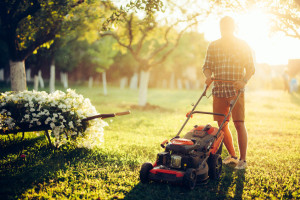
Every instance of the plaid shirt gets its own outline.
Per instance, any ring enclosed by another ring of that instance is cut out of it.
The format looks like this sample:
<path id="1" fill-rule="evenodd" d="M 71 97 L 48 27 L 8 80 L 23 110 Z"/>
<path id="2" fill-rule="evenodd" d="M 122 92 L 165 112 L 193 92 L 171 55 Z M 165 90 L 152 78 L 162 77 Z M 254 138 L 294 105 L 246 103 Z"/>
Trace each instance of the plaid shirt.
<path id="1" fill-rule="evenodd" d="M 243 80 L 245 74 L 245 70 L 253 74 L 255 70 L 254 65 L 252 54 L 251 50 L 247 43 L 235 37 L 227 39 L 222 38 L 218 40 L 214 41 L 209 44 L 204 65 L 203 67 L 203 71 L 206 69 L 210 69 L 216 79 L 223 79 L 236 81 L 239 80 Z M 217 97 L 223 97 L 228 98 L 236 95 L 236 93 L 232 83 L 226 82 L 214 82 L 212 94 Z"/>

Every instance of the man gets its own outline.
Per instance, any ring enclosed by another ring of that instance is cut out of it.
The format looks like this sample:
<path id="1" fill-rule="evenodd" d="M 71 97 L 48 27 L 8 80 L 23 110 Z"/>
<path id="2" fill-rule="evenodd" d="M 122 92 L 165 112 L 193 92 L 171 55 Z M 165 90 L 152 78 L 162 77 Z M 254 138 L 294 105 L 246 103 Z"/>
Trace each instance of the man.
<path id="1" fill-rule="evenodd" d="M 233 80 L 233 83 L 227 82 L 214 82 L 214 86 L 212 91 L 213 97 L 213 112 L 227 114 L 229 111 L 231 100 L 235 99 L 236 93 L 239 89 L 243 89 L 255 71 L 253 59 L 251 51 L 247 43 L 239 39 L 234 36 L 235 26 L 234 20 L 230 17 L 226 16 L 220 20 L 220 25 L 221 39 L 211 42 L 207 50 L 206 59 L 203 68 L 203 72 L 206 77 L 205 83 L 208 85 L 212 83 L 212 75 L 217 79 Z M 245 118 L 244 93 L 242 93 L 239 98 L 232 112 L 232 116 L 236 131 L 237 131 L 240 155 L 240 159 L 238 160 L 234 149 L 232 136 L 227 122 L 222 130 L 224 131 L 224 143 L 230 155 L 223 160 L 223 164 L 236 163 L 236 169 L 245 169 L 247 165 L 246 161 L 247 141 L 247 131 L 244 122 Z M 214 116 L 214 120 L 217 121 L 219 126 L 220 126 L 224 118 L 221 116 Z"/>

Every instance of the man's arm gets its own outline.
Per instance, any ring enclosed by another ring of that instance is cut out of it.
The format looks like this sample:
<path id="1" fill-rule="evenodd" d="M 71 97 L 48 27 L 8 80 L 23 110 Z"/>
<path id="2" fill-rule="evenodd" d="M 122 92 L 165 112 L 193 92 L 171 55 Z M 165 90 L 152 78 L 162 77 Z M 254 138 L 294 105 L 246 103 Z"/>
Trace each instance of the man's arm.
<path id="1" fill-rule="evenodd" d="M 239 90 L 240 89 L 244 88 L 247 83 L 250 79 L 254 73 L 254 71 L 246 70 L 246 73 L 243 80 L 239 80 L 234 82 L 233 86 L 237 89 Z"/>
<path id="2" fill-rule="evenodd" d="M 254 60 L 251 49 L 250 48 L 248 45 L 245 46 L 247 54 L 245 61 L 246 61 L 245 68 L 246 72 L 244 77 L 243 80 L 241 80 L 237 81 L 233 84 L 236 89 L 239 89 L 244 88 L 247 83 L 254 74 L 255 73 Z"/>
<path id="3" fill-rule="evenodd" d="M 211 49 L 211 43 L 208 47 L 206 55 L 205 62 L 203 66 L 203 73 L 205 76 L 206 77 L 205 84 L 209 86 L 212 82 L 211 78 L 212 74 L 211 66 L 215 63 L 214 62 L 213 53 Z"/>
<path id="4" fill-rule="evenodd" d="M 203 72 L 206 78 L 205 83 L 205 84 L 209 86 L 212 82 L 211 75 L 212 77 L 212 71 L 210 69 L 206 68 L 206 70 L 205 68 Z"/>

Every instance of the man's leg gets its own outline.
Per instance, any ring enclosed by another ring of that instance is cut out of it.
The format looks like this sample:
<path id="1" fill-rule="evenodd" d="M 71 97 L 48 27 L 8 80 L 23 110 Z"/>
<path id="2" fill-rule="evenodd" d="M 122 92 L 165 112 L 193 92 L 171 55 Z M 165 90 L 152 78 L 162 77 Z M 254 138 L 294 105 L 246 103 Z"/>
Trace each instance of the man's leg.
<path id="1" fill-rule="evenodd" d="M 233 140 L 232 135 L 229 129 L 228 123 L 226 123 L 223 127 L 222 129 L 224 133 L 224 137 L 223 141 L 226 148 L 231 156 L 236 157 L 235 150 L 233 144 Z M 218 121 L 218 125 L 220 126 L 222 122 L 223 121 Z"/>
<path id="2" fill-rule="evenodd" d="M 239 148 L 240 154 L 240 160 L 246 160 L 247 144 L 247 131 L 245 125 L 243 121 L 236 121 L 238 122 L 234 122 L 235 127 L 237 131 L 238 139 Z"/>

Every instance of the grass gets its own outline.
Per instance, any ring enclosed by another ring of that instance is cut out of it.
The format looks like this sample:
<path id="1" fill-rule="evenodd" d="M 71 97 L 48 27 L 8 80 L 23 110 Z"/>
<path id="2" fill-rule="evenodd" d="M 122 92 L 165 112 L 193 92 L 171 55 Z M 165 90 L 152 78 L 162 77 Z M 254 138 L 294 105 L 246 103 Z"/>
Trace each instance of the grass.
<path id="1" fill-rule="evenodd" d="M 210 181 L 206 184 L 199 185 L 194 191 L 188 191 L 181 186 L 157 183 L 143 184 L 139 183 L 139 172 L 141 164 L 148 161 L 153 162 L 158 152 L 162 151 L 159 144 L 165 139 L 169 139 L 175 135 L 184 121 L 186 112 L 190 110 L 200 95 L 201 91 L 174 91 L 154 89 L 150 89 L 148 96 L 149 103 L 154 106 L 150 109 L 143 109 L 132 106 L 137 104 L 137 91 L 129 90 L 120 90 L 116 88 L 109 88 L 109 96 L 102 96 L 102 89 L 77 87 L 76 91 L 90 98 L 92 102 L 100 113 L 108 113 L 128 110 L 132 111 L 130 115 L 107 119 L 109 126 L 105 128 L 105 142 L 100 148 L 89 150 L 65 146 L 61 149 L 51 150 L 47 145 L 47 141 L 42 133 L 34 133 L 26 134 L 23 142 L 17 139 L 22 137 L 17 135 L 16 140 L 9 142 L 6 136 L 1 136 L 0 147 L 0 199 L 171 199 L 292 199 L 300 199 L 300 116 L 300 95 L 285 93 L 281 91 L 248 91 L 246 98 L 246 124 L 248 131 L 248 168 L 244 171 L 236 171 L 229 167 L 224 167 L 219 181 Z M 196 124 L 205 124 L 209 123 L 216 126 L 211 117 L 198 115 L 193 117 L 184 132 Z M 211 99 L 204 98 L 199 106 L 199 110 L 211 111 Z M 232 123 L 230 127 L 232 131 L 237 149 L 236 135 Z M 20 154 L 25 154 L 27 158 L 21 159 Z M 222 158 L 228 153 L 223 149 Z"/>

